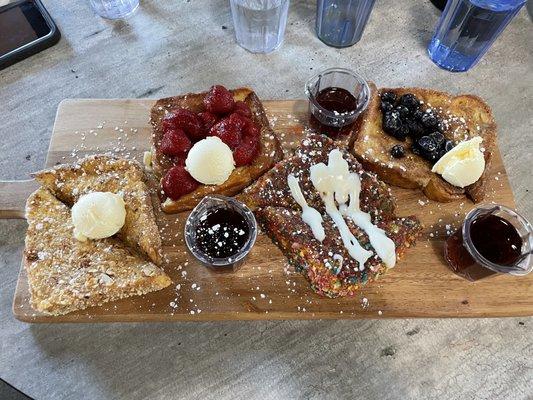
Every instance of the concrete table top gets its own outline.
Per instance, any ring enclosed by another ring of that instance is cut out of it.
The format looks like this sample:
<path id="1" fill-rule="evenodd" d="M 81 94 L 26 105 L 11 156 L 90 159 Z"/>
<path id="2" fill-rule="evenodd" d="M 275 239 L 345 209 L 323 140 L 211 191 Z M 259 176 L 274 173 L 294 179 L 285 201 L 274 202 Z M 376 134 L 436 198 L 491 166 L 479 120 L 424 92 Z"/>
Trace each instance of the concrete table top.
<path id="1" fill-rule="evenodd" d="M 36 399 L 252 399 L 358 399 L 531 399 L 533 395 L 533 318 L 483 319 L 192 323 L 69 325 L 30 325 L 16 321 L 11 314 L 11 302 L 19 269 L 26 225 L 24 221 L 0 221 L 0 377 Z M 499 128 L 499 142 L 520 211 L 533 220 L 532 184 L 533 32 L 527 13 L 523 10 L 477 67 L 468 73 L 454 74 L 438 69 L 427 57 L 425 48 L 439 14 L 428 1 L 378 0 L 361 43 L 341 50 L 324 46 L 313 33 L 315 1 L 292 1 L 285 41 L 280 50 L 268 55 L 253 55 L 235 45 L 228 1 L 142 1 L 140 9 L 125 22 L 110 22 L 95 16 L 86 1 L 44 1 L 64 36 L 57 45 L 0 72 L 0 179 L 21 179 L 43 166 L 57 104 L 64 98 L 164 97 L 183 92 L 202 90 L 215 83 L 253 86 L 261 98 L 303 98 L 303 83 L 313 73 L 331 66 L 349 67 L 381 85 L 429 86 L 455 93 L 475 93 L 486 99 L 493 109 Z"/>

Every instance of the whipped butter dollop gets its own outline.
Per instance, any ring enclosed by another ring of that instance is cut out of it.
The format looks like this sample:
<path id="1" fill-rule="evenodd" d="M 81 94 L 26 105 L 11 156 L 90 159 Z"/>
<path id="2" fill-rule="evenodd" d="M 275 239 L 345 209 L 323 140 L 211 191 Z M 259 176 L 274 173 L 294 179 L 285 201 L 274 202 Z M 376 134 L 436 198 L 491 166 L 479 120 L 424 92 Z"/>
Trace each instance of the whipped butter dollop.
<path id="1" fill-rule="evenodd" d="M 212 136 L 199 141 L 193 145 L 188 154 L 185 163 L 186 170 L 190 173 L 193 178 L 203 184 L 210 185 L 219 185 L 225 182 L 229 177 L 235 168 L 235 163 L 232 152 L 229 146 L 223 142 L 220 138 Z"/>
<path id="2" fill-rule="evenodd" d="M 474 138 L 461 142 L 439 159 L 432 169 L 432 171 L 441 175 L 444 180 L 455 186 L 463 188 L 476 182 L 481 176 L 485 168 L 485 157 L 480 149 L 480 145 L 483 139 L 480 137 L 474 137 Z"/>
<path id="3" fill-rule="evenodd" d="M 125 223 L 126 212 L 124 200 L 120 195 L 109 192 L 93 192 L 81 196 L 73 206 L 71 212 L 72 222 L 74 226 L 74 235 L 77 240 L 84 241 L 88 239 L 100 239 L 110 237 L 119 231 Z"/>

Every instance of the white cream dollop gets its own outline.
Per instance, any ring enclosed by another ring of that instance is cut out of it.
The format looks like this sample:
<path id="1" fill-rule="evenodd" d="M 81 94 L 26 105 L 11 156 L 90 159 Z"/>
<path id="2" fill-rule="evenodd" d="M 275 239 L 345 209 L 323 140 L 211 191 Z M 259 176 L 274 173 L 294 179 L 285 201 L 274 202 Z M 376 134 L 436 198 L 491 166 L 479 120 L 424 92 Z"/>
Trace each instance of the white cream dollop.
<path id="1" fill-rule="evenodd" d="M 186 169 L 191 175 L 195 179 L 203 184 L 210 185 L 219 185 L 225 182 L 229 177 L 235 168 L 235 162 L 230 147 L 217 137 L 208 137 L 195 143 L 188 153 L 185 163 Z"/>
<path id="2" fill-rule="evenodd" d="M 121 229 L 125 222 L 126 213 L 124 200 L 120 195 L 109 192 L 94 192 L 82 195 L 73 206 L 71 212 L 72 222 L 74 226 L 74 235 L 77 240 L 84 241 L 88 239 L 100 239 L 109 237 L 115 234 Z"/>
<path id="3" fill-rule="evenodd" d="M 481 176 L 485 168 L 485 157 L 480 149 L 480 145 L 483 139 L 480 137 L 475 137 L 471 139 L 461 142 L 439 159 L 431 170 L 441 175 L 444 180 L 455 186 L 463 188 L 476 182 Z"/>

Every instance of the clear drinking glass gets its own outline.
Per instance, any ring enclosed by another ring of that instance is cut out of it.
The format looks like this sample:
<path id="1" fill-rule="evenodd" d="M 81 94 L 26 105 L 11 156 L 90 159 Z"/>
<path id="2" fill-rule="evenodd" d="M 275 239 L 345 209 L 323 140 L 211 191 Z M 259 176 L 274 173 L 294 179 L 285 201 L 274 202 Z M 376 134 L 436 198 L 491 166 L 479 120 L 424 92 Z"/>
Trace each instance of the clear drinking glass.
<path id="1" fill-rule="evenodd" d="M 112 20 L 124 18 L 135 11 L 139 5 L 139 0 L 90 0 L 91 5 L 94 11 L 103 18 L 112 19 Z"/>
<path id="2" fill-rule="evenodd" d="M 374 5 L 375 0 L 318 0 L 317 4 L 316 31 L 317 35 L 325 44 L 335 47 L 345 47 L 350 46 L 356 43 L 360 40 Z"/>
<path id="3" fill-rule="evenodd" d="M 469 70 L 478 62 L 525 3 L 525 0 L 449 0 L 440 18 L 434 35 L 428 47 L 428 52 L 431 60 L 441 68 L 454 72 L 460 72 Z"/>
<path id="4" fill-rule="evenodd" d="M 289 0 L 230 0 L 231 11 L 234 23 L 235 33 L 237 42 L 240 46 L 249 51 L 255 53 L 268 53 L 278 48 L 281 44 L 283 40 L 288 14 Z"/>

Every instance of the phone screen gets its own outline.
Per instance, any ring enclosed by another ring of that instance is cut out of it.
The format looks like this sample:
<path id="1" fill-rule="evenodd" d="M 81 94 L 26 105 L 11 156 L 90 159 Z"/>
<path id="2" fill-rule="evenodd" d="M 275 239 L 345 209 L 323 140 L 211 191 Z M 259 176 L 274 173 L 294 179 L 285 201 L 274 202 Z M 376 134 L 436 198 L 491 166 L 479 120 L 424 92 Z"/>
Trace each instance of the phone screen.
<path id="1" fill-rule="evenodd" d="M 37 6 L 32 1 L 24 1 L 9 5 L 0 8 L 0 57 L 16 49 L 47 35 L 51 32 L 51 28 L 47 23 Z"/>

